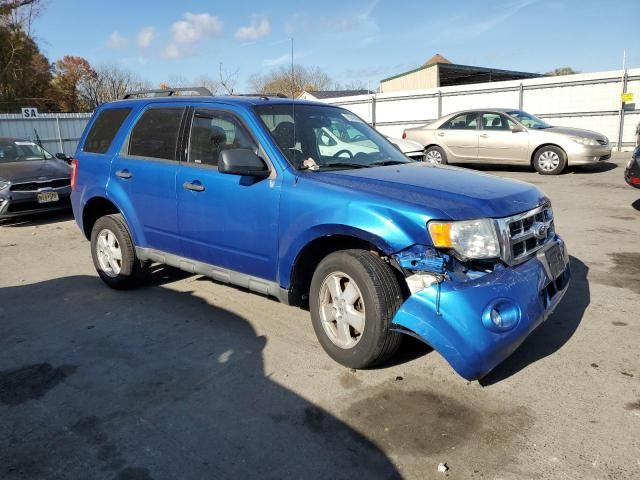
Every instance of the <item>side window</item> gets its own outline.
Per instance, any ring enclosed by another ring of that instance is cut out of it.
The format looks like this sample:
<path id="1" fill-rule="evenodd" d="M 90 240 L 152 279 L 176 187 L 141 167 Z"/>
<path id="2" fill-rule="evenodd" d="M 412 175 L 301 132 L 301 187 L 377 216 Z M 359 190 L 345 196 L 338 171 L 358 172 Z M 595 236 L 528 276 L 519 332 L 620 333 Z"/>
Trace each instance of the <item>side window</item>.
<path id="1" fill-rule="evenodd" d="M 444 129 L 469 130 L 475 130 L 477 127 L 477 112 L 468 112 L 456 116 L 451 119 L 440 127 Z"/>
<path id="2" fill-rule="evenodd" d="M 83 151 L 86 152 L 103 154 L 107 152 L 114 138 L 122 124 L 131 111 L 131 108 L 116 108 L 103 110 L 98 116 L 89 132 L 83 146 Z"/>
<path id="3" fill-rule="evenodd" d="M 485 130 L 508 130 L 512 129 L 515 124 L 506 117 L 506 116 L 495 113 L 483 113 L 482 116 L 482 128 Z"/>
<path id="4" fill-rule="evenodd" d="M 144 112 L 132 130 L 129 142 L 129 155 L 147 157 L 168 160 L 175 160 L 181 120 L 184 113 L 184 108 L 151 108 Z"/>
<path id="5" fill-rule="evenodd" d="M 255 150 L 257 146 L 245 128 L 237 118 L 226 112 L 211 110 L 196 110 L 192 123 L 189 147 L 189 162 L 217 167 L 220 154 L 223 150 L 242 148 Z"/>

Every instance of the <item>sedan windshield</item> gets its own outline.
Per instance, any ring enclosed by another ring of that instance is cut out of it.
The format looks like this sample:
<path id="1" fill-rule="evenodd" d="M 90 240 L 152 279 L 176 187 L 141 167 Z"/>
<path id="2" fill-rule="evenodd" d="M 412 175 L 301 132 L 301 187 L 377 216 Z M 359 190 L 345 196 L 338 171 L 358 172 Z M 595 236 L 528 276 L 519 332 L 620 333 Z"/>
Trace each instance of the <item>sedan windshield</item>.
<path id="1" fill-rule="evenodd" d="M 509 111 L 508 114 L 516 119 L 527 128 L 536 129 L 542 129 L 549 128 L 552 126 L 533 115 L 523 111 Z"/>
<path id="2" fill-rule="evenodd" d="M 374 129 L 354 114 L 341 108 L 330 106 L 295 104 L 256 105 L 255 110 L 288 160 L 295 168 L 312 170 L 362 168 L 413 162 L 406 157 L 392 144 Z"/>
<path id="3" fill-rule="evenodd" d="M 19 162 L 37 160 L 47 160 L 53 158 L 51 154 L 31 141 L 24 140 L 0 139 L 0 163 Z"/>

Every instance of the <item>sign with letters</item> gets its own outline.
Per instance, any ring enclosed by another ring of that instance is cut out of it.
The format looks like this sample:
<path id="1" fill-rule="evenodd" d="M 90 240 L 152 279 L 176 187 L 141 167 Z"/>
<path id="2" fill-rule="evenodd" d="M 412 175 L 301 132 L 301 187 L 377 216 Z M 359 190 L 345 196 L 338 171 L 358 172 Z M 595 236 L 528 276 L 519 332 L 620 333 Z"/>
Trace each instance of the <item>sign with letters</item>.
<path id="1" fill-rule="evenodd" d="M 22 111 L 22 117 L 25 118 L 38 118 L 38 109 L 36 108 L 30 107 L 26 107 L 21 109 Z"/>
<path id="2" fill-rule="evenodd" d="M 625 103 L 628 103 L 633 102 L 634 98 L 634 94 L 629 92 L 625 93 L 622 93 L 621 96 L 621 101 Z"/>

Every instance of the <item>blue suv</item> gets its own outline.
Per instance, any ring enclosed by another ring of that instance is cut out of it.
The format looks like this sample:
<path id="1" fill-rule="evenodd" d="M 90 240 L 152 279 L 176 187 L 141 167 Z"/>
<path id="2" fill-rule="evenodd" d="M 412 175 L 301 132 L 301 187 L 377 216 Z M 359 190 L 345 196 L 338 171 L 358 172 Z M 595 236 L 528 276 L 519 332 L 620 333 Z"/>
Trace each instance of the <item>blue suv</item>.
<path id="1" fill-rule="evenodd" d="M 385 361 L 395 353 L 404 334 L 418 337 L 440 353 L 460 375 L 470 380 L 482 377 L 514 351 L 534 328 L 546 319 L 565 294 L 570 279 L 569 260 L 564 243 L 556 233 L 550 199 L 532 185 L 457 168 L 411 161 L 385 138 L 350 111 L 325 104 L 267 97 L 213 97 L 202 89 L 192 89 L 197 95 L 176 95 L 176 90 L 135 92 L 99 108 L 87 126 L 72 164 L 72 205 L 77 223 L 90 241 L 93 260 L 99 276 L 112 288 L 123 289 L 137 285 L 152 262 L 165 264 L 277 298 L 283 302 L 309 309 L 319 343 L 334 360 L 351 368 L 366 368 Z"/>

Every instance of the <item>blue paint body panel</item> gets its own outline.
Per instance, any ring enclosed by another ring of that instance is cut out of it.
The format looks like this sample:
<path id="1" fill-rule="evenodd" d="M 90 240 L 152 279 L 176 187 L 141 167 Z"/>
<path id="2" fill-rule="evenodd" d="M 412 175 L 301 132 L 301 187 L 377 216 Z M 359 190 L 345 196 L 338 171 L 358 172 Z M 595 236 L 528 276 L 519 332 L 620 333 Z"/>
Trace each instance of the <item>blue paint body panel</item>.
<path id="1" fill-rule="evenodd" d="M 434 251 L 425 225 L 431 220 L 459 220 L 506 217 L 532 209 L 548 200 L 542 192 L 532 185 L 454 167 L 431 166 L 423 163 L 337 171 L 298 171 L 291 167 L 251 108 L 265 100 L 253 98 L 172 97 L 117 101 L 102 106 L 88 124 L 75 156 L 79 164 L 76 188 L 71 197 L 75 219 L 83 229 L 83 212 L 88 202 L 97 198 L 110 200 L 124 215 L 136 245 L 161 250 L 276 282 L 284 289 L 291 288 L 293 267 L 302 250 L 314 240 L 335 235 L 345 235 L 368 241 L 390 257 L 415 245 L 424 246 L 415 251 Z M 539 295 L 548 280 L 540 262 L 534 259 L 514 268 L 501 267 L 488 274 L 465 281 L 446 279 L 436 287 L 428 288 L 407 299 L 393 320 L 394 325 L 411 330 L 441 353 L 459 374 L 468 379 L 482 376 L 510 354 L 545 317 L 552 306 L 544 307 Z M 125 153 L 129 132 L 144 110 L 152 105 L 190 108 L 221 108 L 237 116 L 260 145 L 272 168 L 272 177 L 255 181 L 240 176 L 221 174 L 217 170 L 179 161 L 169 162 L 127 157 Z M 132 108 L 105 155 L 83 152 L 87 134 L 100 112 L 109 108 Z M 490 332 L 481 321 L 483 309 L 495 298 L 506 298 L 518 305 L 522 314 L 517 325 L 506 333 Z M 207 186 L 206 191 L 197 193 L 182 188 L 184 182 L 201 183 Z M 126 180 L 115 176 L 115 171 L 129 171 L 133 178 Z M 422 266 L 433 264 L 445 265 L 436 257 L 423 261 Z M 269 99 L 274 103 L 290 103 L 290 100 Z"/>

